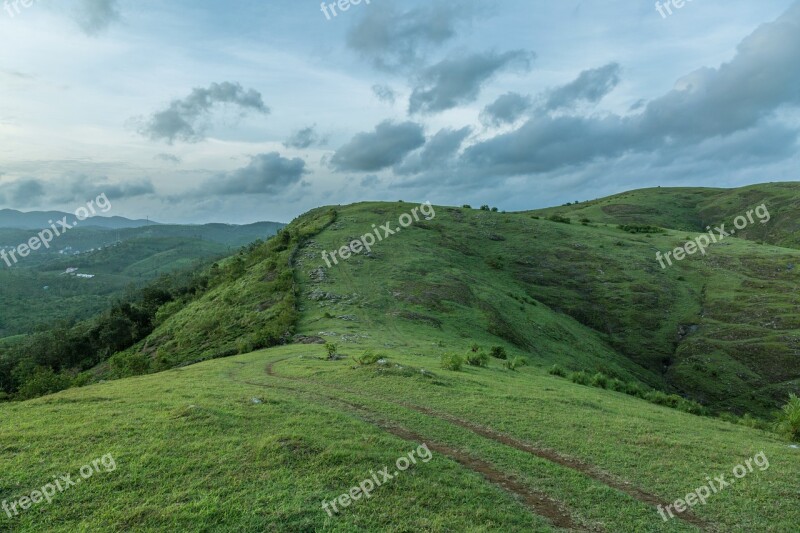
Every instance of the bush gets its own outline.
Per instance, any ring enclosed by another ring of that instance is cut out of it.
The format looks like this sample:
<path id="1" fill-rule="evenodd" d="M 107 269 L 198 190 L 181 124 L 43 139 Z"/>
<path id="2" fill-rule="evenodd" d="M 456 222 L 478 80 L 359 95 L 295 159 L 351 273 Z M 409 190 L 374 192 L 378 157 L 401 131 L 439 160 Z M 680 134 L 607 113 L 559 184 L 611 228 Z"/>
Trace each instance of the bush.
<path id="1" fill-rule="evenodd" d="M 468 364 L 472 366 L 483 367 L 488 367 L 489 361 L 490 359 L 488 354 L 483 351 L 478 352 L 468 352 L 466 359 Z"/>
<path id="2" fill-rule="evenodd" d="M 558 365 L 556 364 L 551 367 L 548 371 L 549 374 L 552 375 L 565 378 L 567 377 L 567 372 L 562 368 Z"/>
<path id="3" fill-rule="evenodd" d="M 487 205 L 482 205 L 480 208 L 480 210 L 485 211 L 490 211 L 490 207 Z"/>
<path id="4" fill-rule="evenodd" d="M 468 204 L 464 204 L 462 207 L 465 209 L 472 209 L 472 206 Z"/>
<path id="5" fill-rule="evenodd" d="M 441 356 L 441 365 L 443 369 L 455 371 L 459 371 L 463 368 L 464 361 L 463 357 L 457 354 L 448 353 Z"/>
<path id="6" fill-rule="evenodd" d="M 523 358 L 519 356 L 516 356 L 511 359 L 504 362 L 505 367 L 510 370 L 516 370 L 516 368 L 527 365 L 527 361 Z"/>
<path id="7" fill-rule="evenodd" d="M 325 348 L 329 359 L 334 359 L 337 353 L 337 347 L 334 343 L 330 343 L 330 342 L 325 344 Z"/>
<path id="8" fill-rule="evenodd" d="M 149 356 L 139 353 L 120 352 L 111 357 L 108 362 L 114 377 L 119 378 L 141 375 L 148 373 L 151 368 L 151 360 Z"/>
<path id="9" fill-rule="evenodd" d="M 565 217 L 555 214 L 554 214 L 547 218 L 549 220 L 553 222 L 568 224 L 571 224 L 571 219 L 567 217 Z"/>
<path id="10" fill-rule="evenodd" d="M 507 353 L 504 347 L 500 346 L 493 346 L 490 351 L 492 357 L 503 360 L 507 359 Z"/>
<path id="11" fill-rule="evenodd" d="M 591 381 L 591 385 L 594 387 L 605 389 L 607 388 L 609 378 L 602 373 L 598 372 L 592 377 Z"/>
<path id="12" fill-rule="evenodd" d="M 369 365 L 375 364 L 378 360 L 382 359 L 382 355 L 374 353 L 370 350 L 368 350 L 363 353 L 363 355 L 355 359 L 357 363 L 364 366 Z"/>
<path id="13" fill-rule="evenodd" d="M 627 385 L 624 381 L 614 378 L 609 381 L 607 389 L 618 392 L 625 393 L 627 389 Z"/>
<path id="14" fill-rule="evenodd" d="M 71 386 L 71 380 L 68 376 L 61 374 L 56 374 L 50 367 L 39 367 L 28 378 L 19 389 L 18 393 L 18 397 L 24 400 L 55 393 L 66 389 Z"/>
<path id="15" fill-rule="evenodd" d="M 778 420 L 775 429 L 780 435 L 792 441 L 800 442 L 800 398 L 794 394 L 790 394 L 789 401 L 782 409 L 778 416 Z"/>
<path id="16" fill-rule="evenodd" d="M 480 351 L 481 347 L 477 344 L 473 344 L 470 349 L 472 352 L 476 352 Z"/>
<path id="17" fill-rule="evenodd" d="M 574 372 L 569 375 L 569 379 L 574 383 L 588 386 L 591 382 L 591 378 L 589 374 L 583 370 L 579 372 Z"/>

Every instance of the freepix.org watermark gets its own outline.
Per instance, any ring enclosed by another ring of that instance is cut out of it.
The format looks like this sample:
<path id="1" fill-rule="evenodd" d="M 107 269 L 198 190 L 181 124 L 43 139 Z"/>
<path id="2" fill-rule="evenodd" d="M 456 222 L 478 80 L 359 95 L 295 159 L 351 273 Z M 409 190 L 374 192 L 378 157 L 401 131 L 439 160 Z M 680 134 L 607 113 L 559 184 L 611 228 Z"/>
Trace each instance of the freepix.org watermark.
<path id="1" fill-rule="evenodd" d="M 26 9 L 32 7 L 34 4 L 39 2 L 41 0 L 4 0 L 4 9 L 12 19 L 13 18 L 22 13 L 21 7 Z"/>
<path id="2" fill-rule="evenodd" d="M 112 207 L 110 202 L 105 193 L 101 193 L 96 199 L 88 201 L 86 205 L 79 207 L 74 213 L 76 220 L 69 221 L 67 216 L 56 222 L 49 220 L 50 228 L 44 229 L 26 242 L 7 252 L 5 249 L 0 250 L 0 258 L 9 268 L 18 263 L 19 259 L 27 257 L 32 251 L 36 251 L 43 247 L 48 249 L 55 238 L 62 235 L 83 221 L 97 214 L 95 206 L 103 213 L 107 213 Z"/>
<path id="3" fill-rule="evenodd" d="M 688 3 L 690 3 L 694 0 L 666 0 L 663 4 L 660 0 L 655 3 L 655 7 L 659 14 L 665 19 L 670 15 L 673 15 L 673 6 L 676 10 L 681 9 Z"/>
<path id="4" fill-rule="evenodd" d="M 331 252 L 323 251 L 322 256 L 326 263 L 329 269 L 332 267 L 331 261 L 338 266 L 337 253 L 342 260 L 347 260 L 354 254 L 358 254 L 364 251 L 368 253 L 372 251 L 372 246 L 390 236 L 400 232 L 404 228 L 408 227 L 420 220 L 420 213 L 424 216 L 425 220 L 432 220 L 435 216 L 435 210 L 430 202 L 426 202 L 415 208 L 409 213 L 405 213 L 398 218 L 399 227 L 392 228 L 392 223 L 388 222 L 381 226 L 372 225 L 373 232 L 363 235 L 358 239 L 354 240 L 349 244 Z"/>
<path id="5" fill-rule="evenodd" d="M 403 472 L 409 469 L 412 465 L 416 465 L 418 459 L 427 464 L 433 457 L 432 453 L 427 445 L 423 443 L 416 449 L 397 459 L 395 463 L 396 470 L 390 474 L 390 467 L 385 467 L 376 473 L 370 470 L 371 476 L 330 502 L 323 500 L 322 507 L 331 518 L 334 513 L 340 513 L 339 505 L 343 509 L 349 507 L 353 502 L 365 497 L 369 499 L 375 489 L 396 478 Z"/>
<path id="6" fill-rule="evenodd" d="M 345 12 L 349 10 L 351 6 L 362 4 L 362 0 L 336 0 L 336 1 L 330 3 L 326 2 L 321 2 L 321 10 L 327 19 L 329 21 L 338 16 L 337 9 L 341 12 Z M 371 4 L 371 0 L 363 0 L 364 3 L 368 5 Z"/>
<path id="7" fill-rule="evenodd" d="M 734 219 L 734 223 L 735 229 L 726 230 L 726 224 L 722 224 L 718 227 L 712 228 L 711 226 L 707 226 L 708 234 L 702 234 L 693 240 L 689 241 L 685 244 L 663 254 L 659 250 L 656 254 L 656 259 L 661 266 L 662 270 L 666 268 L 665 259 L 669 266 L 672 266 L 672 257 L 677 261 L 685 259 L 688 255 L 693 255 L 699 251 L 705 257 L 707 248 L 722 241 L 726 237 L 735 235 L 736 231 L 744 229 L 750 225 L 755 224 L 755 220 L 753 216 L 755 214 L 761 224 L 765 224 L 770 221 L 771 216 L 767 208 L 766 203 L 753 210 L 749 210 L 745 216 L 739 216 Z"/>
<path id="8" fill-rule="evenodd" d="M 83 466 L 79 470 L 79 474 L 73 479 L 71 474 L 66 474 L 54 477 L 53 481 L 44 485 L 38 490 L 34 490 L 28 495 L 23 496 L 9 503 L 6 499 L 2 503 L 2 508 L 10 519 L 19 515 L 20 511 L 25 511 L 45 501 L 49 504 L 57 494 L 61 493 L 100 472 L 101 465 L 106 473 L 116 470 L 117 466 L 112 454 L 107 454 Z"/>
<path id="9" fill-rule="evenodd" d="M 748 474 L 754 471 L 753 465 L 757 466 L 762 472 L 769 468 L 769 461 L 764 452 L 762 450 L 752 458 L 746 460 L 744 464 L 737 465 L 732 471 L 734 479 L 726 480 L 726 474 L 717 476 L 713 479 L 709 476 L 705 477 L 708 483 L 687 494 L 684 499 L 679 499 L 665 508 L 659 505 L 658 511 L 665 523 L 670 518 L 674 518 L 673 510 L 678 513 L 682 513 L 699 503 L 705 505 L 711 496 L 720 492 L 734 483 L 738 479 L 744 478 Z"/>

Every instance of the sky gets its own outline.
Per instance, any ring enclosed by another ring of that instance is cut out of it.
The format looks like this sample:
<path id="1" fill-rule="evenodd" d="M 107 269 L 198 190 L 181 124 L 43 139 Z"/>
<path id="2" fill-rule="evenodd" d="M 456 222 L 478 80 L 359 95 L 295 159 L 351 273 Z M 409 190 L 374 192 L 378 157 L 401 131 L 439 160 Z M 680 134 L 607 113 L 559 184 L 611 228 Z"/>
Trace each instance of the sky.
<path id="1" fill-rule="evenodd" d="M 317 206 L 373 200 L 483 205 L 514 211 L 587 200 L 641 187 L 668 186 L 735 187 L 754 183 L 798 180 L 800 113 L 800 0 L 693 0 L 678 8 L 666 2 L 554 0 L 372 1 L 355 4 L 301 0 L 169 0 L 0 0 L 0 208 L 71 211 L 103 193 L 112 201 L 114 215 L 176 223 L 287 221 Z"/>

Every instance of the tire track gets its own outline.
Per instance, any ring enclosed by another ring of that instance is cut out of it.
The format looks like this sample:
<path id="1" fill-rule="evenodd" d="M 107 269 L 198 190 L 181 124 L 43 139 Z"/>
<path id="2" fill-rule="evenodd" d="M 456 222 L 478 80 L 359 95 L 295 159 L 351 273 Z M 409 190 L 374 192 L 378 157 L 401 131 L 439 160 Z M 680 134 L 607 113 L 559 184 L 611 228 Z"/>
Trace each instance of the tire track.
<path id="1" fill-rule="evenodd" d="M 439 412 L 428 408 L 384 398 L 379 399 L 458 426 L 493 441 L 576 471 L 594 480 L 626 494 L 639 501 L 654 507 L 661 506 L 665 507 L 672 504 L 653 494 L 643 490 L 629 482 L 623 481 L 592 465 L 578 460 L 566 457 L 551 449 L 541 448 L 516 438 L 459 418 L 449 414 Z M 715 525 L 693 514 L 688 510 L 675 516 L 703 531 L 719 531 Z M 330 387 L 352 394 L 358 393 L 309 380 L 279 375 L 274 371 L 274 365 L 289 358 L 285 358 L 270 362 L 267 366 L 266 373 L 270 376 L 282 379 L 301 381 Z"/>
<path id="2" fill-rule="evenodd" d="M 514 478 L 500 471 L 488 462 L 481 460 L 453 447 L 422 436 L 404 427 L 380 417 L 368 407 L 317 391 L 312 392 L 291 387 L 239 380 L 234 377 L 235 368 L 228 375 L 232 381 L 258 387 L 285 390 L 325 399 L 326 401 L 345 406 L 346 410 L 359 415 L 360 419 L 379 428 L 384 431 L 404 440 L 427 444 L 430 449 L 458 463 L 464 467 L 480 475 L 489 482 L 501 488 L 523 502 L 534 513 L 549 520 L 556 527 L 572 531 L 589 532 L 603 532 L 601 527 L 588 528 L 576 522 L 563 504 L 538 491 L 532 490 Z M 274 372 L 274 364 L 289 359 L 288 357 L 270 362 L 267 366 L 267 375 L 278 379 L 302 382 L 313 384 L 313 382 L 295 378 L 280 376 Z"/>

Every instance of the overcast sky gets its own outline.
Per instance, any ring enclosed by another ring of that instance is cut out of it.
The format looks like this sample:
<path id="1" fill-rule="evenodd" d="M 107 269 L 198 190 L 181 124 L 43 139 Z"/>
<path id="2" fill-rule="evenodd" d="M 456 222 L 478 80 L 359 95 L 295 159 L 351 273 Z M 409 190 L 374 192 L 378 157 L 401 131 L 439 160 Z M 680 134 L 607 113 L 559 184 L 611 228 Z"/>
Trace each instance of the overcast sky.
<path id="1" fill-rule="evenodd" d="M 343 12 L 311 0 L 169 0 L 34 0 L 30 7 L 0 2 L 0 206 L 24 210 L 60 209 L 69 211 L 104 192 L 112 199 L 114 215 L 181 223 L 287 221 L 315 206 L 371 200 L 431 201 L 438 204 L 491 204 L 508 211 L 590 199 L 630 189 L 652 186 L 738 186 L 757 182 L 797 180 L 800 91 L 800 0 L 695 0 L 662 16 L 652 2 L 555 0 L 416 1 L 365 0 Z"/>

